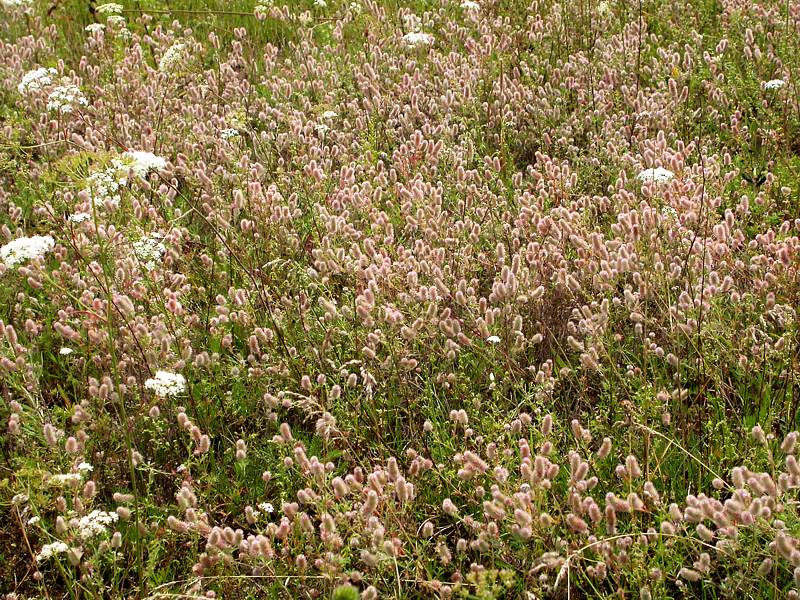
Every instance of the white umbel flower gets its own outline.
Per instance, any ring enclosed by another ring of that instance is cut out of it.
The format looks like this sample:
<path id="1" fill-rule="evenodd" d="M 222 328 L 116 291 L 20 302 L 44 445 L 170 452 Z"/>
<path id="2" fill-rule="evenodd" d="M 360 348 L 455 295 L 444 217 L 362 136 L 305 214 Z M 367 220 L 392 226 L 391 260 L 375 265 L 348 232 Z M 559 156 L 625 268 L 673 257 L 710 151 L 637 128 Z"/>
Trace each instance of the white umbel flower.
<path id="1" fill-rule="evenodd" d="M 320 115 L 321 119 L 326 120 L 330 120 L 334 119 L 339 115 L 334 111 L 330 110 L 326 110 Z"/>
<path id="2" fill-rule="evenodd" d="M 433 35 L 427 33 L 415 31 L 408 33 L 403 36 L 403 41 L 407 46 L 412 48 L 433 45 L 435 39 Z"/>
<path id="3" fill-rule="evenodd" d="M 183 375 L 160 370 L 156 372 L 154 377 L 145 381 L 145 388 L 152 391 L 158 396 L 163 398 L 176 396 L 186 391 L 186 381 Z"/>
<path id="4" fill-rule="evenodd" d="M 169 73 L 180 67 L 186 58 L 186 44 L 182 42 L 176 42 L 164 53 L 159 62 L 158 69 L 164 73 Z"/>
<path id="5" fill-rule="evenodd" d="M 116 15 L 121 14 L 123 10 L 123 6 L 117 3 L 106 3 L 96 7 L 95 11 L 99 14 L 110 15 Z"/>
<path id="6" fill-rule="evenodd" d="M 89 220 L 93 217 L 89 212 L 79 212 L 71 215 L 66 219 L 72 223 L 79 224 Z"/>
<path id="7" fill-rule="evenodd" d="M 127 179 L 119 174 L 123 168 L 121 162 L 105 170 L 94 173 L 87 178 L 87 182 L 89 186 L 88 190 L 93 204 L 110 202 L 111 206 L 117 206 L 121 200 L 119 193 L 120 187 L 126 185 Z M 116 159 L 111 162 L 117 163 Z"/>
<path id="8" fill-rule="evenodd" d="M 99 510 L 94 510 L 78 520 L 77 527 L 79 535 L 84 541 L 98 535 L 105 533 L 107 526 L 116 522 L 119 518 L 116 513 L 111 513 Z"/>
<path id="9" fill-rule="evenodd" d="M 637 176 L 640 181 L 645 182 L 653 182 L 660 183 L 667 182 L 674 178 L 674 173 L 671 171 L 662 167 L 650 168 L 643 171 Z"/>
<path id="10" fill-rule="evenodd" d="M 0 0 L 0 3 L 3 7 L 11 9 L 16 8 L 22 8 L 29 9 L 31 6 L 33 0 Z"/>
<path id="11" fill-rule="evenodd" d="M 54 88 L 48 96 L 47 109 L 51 111 L 56 111 L 63 114 L 72 113 L 74 106 L 87 106 L 88 102 L 86 98 L 78 87 L 72 84 L 65 84 Z"/>
<path id="12" fill-rule="evenodd" d="M 134 255 L 137 259 L 146 269 L 151 270 L 156 268 L 166 250 L 165 246 L 161 241 L 161 237 L 154 235 L 141 238 L 132 244 Z"/>
<path id="13" fill-rule="evenodd" d="M 63 347 L 59 350 L 59 354 L 63 356 L 67 356 L 73 353 L 75 351 L 71 348 L 67 347 Z"/>
<path id="14" fill-rule="evenodd" d="M 83 481 L 83 474 L 80 472 L 76 473 L 55 474 L 51 476 L 48 481 L 50 485 L 59 487 L 68 486 L 77 486 Z"/>
<path id="15" fill-rule="evenodd" d="M 43 256 L 53 248 L 55 244 L 54 239 L 50 236 L 31 236 L 18 238 L 0 247 L 0 259 L 10 268 L 31 259 Z"/>
<path id="16" fill-rule="evenodd" d="M 145 178 L 149 172 L 153 171 L 158 172 L 162 171 L 166 166 L 167 162 L 164 158 L 149 152 L 143 151 L 125 151 L 122 156 L 127 166 L 139 177 Z"/>
<path id="17" fill-rule="evenodd" d="M 29 497 L 25 494 L 20 493 L 13 496 L 11 500 L 11 504 L 15 506 L 23 504 L 29 501 Z"/>
<path id="18" fill-rule="evenodd" d="M 18 86 L 19 93 L 23 95 L 40 90 L 45 87 L 51 85 L 53 81 L 53 77 L 58 73 L 54 68 L 48 68 L 43 67 L 27 72 L 22 78 Z"/>
<path id="19" fill-rule="evenodd" d="M 239 130 L 234 128 L 226 128 L 220 132 L 220 137 L 224 140 L 228 140 L 240 136 Z"/>
<path id="20" fill-rule="evenodd" d="M 786 81 L 782 79 L 774 79 L 768 81 L 764 83 L 764 89 L 769 90 L 774 90 L 782 88 L 786 85 Z"/>
<path id="21" fill-rule="evenodd" d="M 104 31 L 106 26 L 101 23 L 91 23 L 85 27 L 85 31 L 91 34 L 93 34 Z"/>
<path id="22" fill-rule="evenodd" d="M 109 15 L 106 20 L 106 24 L 110 27 L 122 30 L 117 32 L 118 34 L 122 31 L 126 31 L 125 28 L 127 24 L 125 17 L 118 15 Z"/>
<path id="23" fill-rule="evenodd" d="M 472 0 L 465 0 L 460 3 L 460 8 L 465 11 L 476 11 L 480 10 L 480 4 Z"/>
<path id="24" fill-rule="evenodd" d="M 52 543 L 44 545 L 36 557 L 36 562 L 42 562 L 55 555 L 65 553 L 69 550 L 69 546 L 65 542 L 57 541 Z"/>
<path id="25" fill-rule="evenodd" d="M 487 338 L 486 341 L 491 344 L 496 344 L 500 342 L 501 341 L 500 337 L 496 335 L 492 335 Z"/>

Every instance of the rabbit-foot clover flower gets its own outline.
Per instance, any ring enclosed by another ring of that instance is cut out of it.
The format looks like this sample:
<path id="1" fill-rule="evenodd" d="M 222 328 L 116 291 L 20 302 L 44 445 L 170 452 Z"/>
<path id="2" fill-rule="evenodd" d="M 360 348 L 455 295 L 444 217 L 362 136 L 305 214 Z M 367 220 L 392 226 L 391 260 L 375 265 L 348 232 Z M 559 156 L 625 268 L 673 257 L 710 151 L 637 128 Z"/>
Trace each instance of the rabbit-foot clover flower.
<path id="1" fill-rule="evenodd" d="M 10 268 L 29 260 L 42 256 L 54 248 L 55 243 L 54 239 L 50 236 L 40 236 L 35 236 L 18 238 L 0 247 L 0 259 Z"/>
<path id="2" fill-rule="evenodd" d="M 183 375 L 160 370 L 155 373 L 154 378 L 150 378 L 145 381 L 145 388 L 152 391 L 159 397 L 164 398 L 176 396 L 186 391 L 186 381 Z"/>

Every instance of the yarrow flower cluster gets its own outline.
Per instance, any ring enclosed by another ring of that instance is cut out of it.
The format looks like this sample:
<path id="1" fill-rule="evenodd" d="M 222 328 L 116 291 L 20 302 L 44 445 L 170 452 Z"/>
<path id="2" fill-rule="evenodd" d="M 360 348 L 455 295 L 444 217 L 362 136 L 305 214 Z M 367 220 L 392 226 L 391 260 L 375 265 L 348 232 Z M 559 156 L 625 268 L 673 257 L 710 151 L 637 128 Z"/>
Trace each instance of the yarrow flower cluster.
<path id="1" fill-rule="evenodd" d="M 469 11 L 476 11 L 480 10 L 480 4 L 472 0 L 465 0 L 461 2 L 460 7 L 462 10 Z"/>
<path id="2" fill-rule="evenodd" d="M 637 176 L 640 181 L 645 182 L 652 182 L 661 183 L 671 181 L 674 177 L 674 173 L 671 171 L 662 167 L 650 168 L 643 171 Z"/>
<path id="3" fill-rule="evenodd" d="M 53 78 L 58 72 L 53 68 L 40 67 L 40 68 L 27 72 L 22 78 L 18 86 L 19 93 L 23 95 L 41 90 L 41 89 L 50 85 L 53 83 Z"/>
<path id="4" fill-rule="evenodd" d="M 0 247 L 0 259 L 10 268 L 29 260 L 43 256 L 53 248 L 55 244 L 54 239 L 50 236 L 38 236 L 28 237 L 20 237 Z"/>
<path id="5" fill-rule="evenodd" d="M 146 269 L 151 270 L 156 268 L 166 250 L 165 246 L 162 242 L 160 237 L 154 234 L 152 234 L 138 240 L 132 244 L 133 253 L 137 259 Z"/>
<path id="6" fill-rule="evenodd" d="M 335 119 L 338 115 L 339 114 L 334 111 L 330 110 L 326 110 L 319 116 L 324 120 L 330 120 Z"/>
<path id="7" fill-rule="evenodd" d="M 79 535 L 82 540 L 87 540 L 96 536 L 101 535 L 107 531 L 107 527 L 118 521 L 118 514 L 98 510 L 94 510 L 79 519 L 76 526 Z"/>
<path id="8" fill-rule="evenodd" d="M 104 31 L 106 26 L 101 23 L 91 23 L 85 27 L 85 31 L 92 34 Z"/>
<path id="9" fill-rule="evenodd" d="M 65 543 L 61 541 L 56 541 L 43 546 L 36 557 L 36 562 L 42 562 L 56 555 L 65 553 L 69 550 L 69 546 Z"/>
<path id="10" fill-rule="evenodd" d="M 176 396 L 186 391 L 186 381 L 183 375 L 160 370 L 155 373 L 154 378 L 150 378 L 145 381 L 145 388 L 152 391 L 159 397 L 164 398 Z"/>
<path id="11" fill-rule="evenodd" d="M 239 130 L 234 128 L 226 128 L 221 131 L 220 134 L 221 139 L 226 140 L 232 139 L 232 138 L 240 136 Z"/>
<path id="12" fill-rule="evenodd" d="M 64 114 L 72 112 L 74 106 L 87 106 L 88 102 L 86 98 L 78 87 L 72 84 L 65 84 L 54 88 L 48 96 L 47 109 L 51 111 L 56 111 Z"/>

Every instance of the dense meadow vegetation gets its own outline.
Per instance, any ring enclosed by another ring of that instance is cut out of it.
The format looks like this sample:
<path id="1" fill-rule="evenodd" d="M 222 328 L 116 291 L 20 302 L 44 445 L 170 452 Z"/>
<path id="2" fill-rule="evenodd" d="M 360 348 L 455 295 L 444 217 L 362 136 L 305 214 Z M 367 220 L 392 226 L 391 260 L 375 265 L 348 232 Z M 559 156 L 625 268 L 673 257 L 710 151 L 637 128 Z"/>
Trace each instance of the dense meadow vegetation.
<path id="1" fill-rule="evenodd" d="M 800 598 L 800 442 L 797 435 L 800 388 L 800 0 L 259 0 L 129 0 L 117 5 L 83 0 L 0 0 L 0 591 L 6 599 L 309 598 L 619 599 L 686 598 Z"/>

